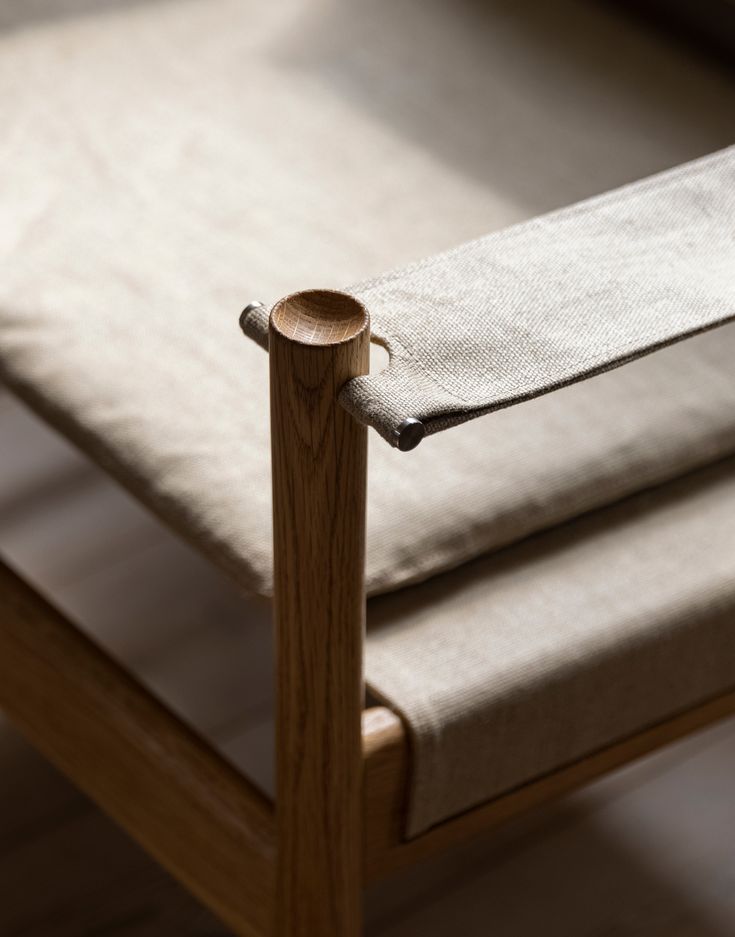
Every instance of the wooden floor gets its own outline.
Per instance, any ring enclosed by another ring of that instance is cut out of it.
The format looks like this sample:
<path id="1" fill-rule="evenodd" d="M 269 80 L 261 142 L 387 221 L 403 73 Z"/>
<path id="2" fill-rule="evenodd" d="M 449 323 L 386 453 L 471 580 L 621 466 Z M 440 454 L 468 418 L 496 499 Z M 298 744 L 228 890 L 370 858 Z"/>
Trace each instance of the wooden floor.
<path id="1" fill-rule="evenodd" d="M 720 725 L 513 826 L 373 889 L 368 899 L 368 933 L 385 937 L 477 937 L 489 934 L 506 937 L 733 937 L 735 930 L 735 722 Z M 172 536 L 121 491 L 6 395 L 0 393 L 0 551 L 135 669 L 266 788 L 271 785 L 271 644 L 267 609 L 245 601 L 218 573 Z M 148 937 L 175 934 L 179 937 L 222 937 L 226 932 L 125 836 L 24 743 L 0 718 L 0 937 Z"/>

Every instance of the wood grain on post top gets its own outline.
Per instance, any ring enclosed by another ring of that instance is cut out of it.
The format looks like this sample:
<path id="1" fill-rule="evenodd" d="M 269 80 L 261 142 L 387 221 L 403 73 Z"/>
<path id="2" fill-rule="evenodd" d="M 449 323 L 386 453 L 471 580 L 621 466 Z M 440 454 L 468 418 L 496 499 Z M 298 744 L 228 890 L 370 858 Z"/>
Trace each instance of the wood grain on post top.
<path id="1" fill-rule="evenodd" d="M 284 337 L 300 344 L 318 347 L 329 346 L 358 341 L 360 349 L 369 339 L 369 316 L 364 306 L 357 300 L 347 294 L 330 290 L 310 290 L 291 295 L 277 303 L 271 314 L 271 326 Z M 348 375 L 346 379 L 367 371 L 360 369 Z"/>
<path id="2" fill-rule="evenodd" d="M 362 795 L 361 718 L 364 698 L 362 657 L 365 612 L 364 567 L 367 430 L 339 405 L 337 397 L 346 380 L 369 371 L 369 317 L 361 303 L 346 294 L 323 290 L 295 294 L 279 302 L 271 313 L 269 341 L 270 352 L 274 522 L 274 605 L 277 641 L 277 821 L 278 835 L 276 937 L 357 937 L 361 928 L 362 870 Z"/>

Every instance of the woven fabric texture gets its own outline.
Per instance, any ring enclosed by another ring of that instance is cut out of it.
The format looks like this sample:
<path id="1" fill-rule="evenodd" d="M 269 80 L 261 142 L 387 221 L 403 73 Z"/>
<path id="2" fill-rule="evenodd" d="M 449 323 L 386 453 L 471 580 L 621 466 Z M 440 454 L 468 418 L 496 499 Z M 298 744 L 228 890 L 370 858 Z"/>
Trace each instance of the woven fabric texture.
<path id="1" fill-rule="evenodd" d="M 730 460 L 581 519 L 412 590 L 378 600 L 372 605 L 366 663 L 373 687 L 405 716 L 414 736 L 412 769 L 413 785 L 409 833 L 416 834 L 449 817 L 735 686 L 735 460 Z"/>
<path id="2" fill-rule="evenodd" d="M 250 592 L 271 593 L 271 540 L 267 357 L 238 333 L 237 316 L 244 296 L 273 298 L 308 284 L 337 285 L 336 276 L 357 280 L 413 252 L 463 237 L 467 218 L 507 223 L 525 212 L 497 182 L 482 187 L 441 163 L 430 162 L 391 125 L 382 127 L 323 81 L 306 80 L 310 69 L 286 67 L 277 52 L 310 18 L 326 42 L 325 25 L 306 3 L 291 10 L 292 21 L 263 5 L 217 0 L 139 6 L 0 34 L 0 86 L 9 143 L 0 157 L 0 370 L 8 383 Z M 371 442 L 368 523 L 368 584 L 372 594 L 419 580 L 646 485 L 651 485 L 735 450 L 734 331 L 703 336 L 612 373 L 434 438 L 408 456 Z M 718 138 L 684 131 L 652 154 L 649 130 L 630 134 L 596 184 L 601 185 L 624 165 L 627 172 L 677 159 Z M 556 198 L 575 191 L 587 165 L 570 163 L 565 138 L 563 168 L 548 178 Z M 403 73 L 376 38 L 372 68 L 401 82 Z M 450 194 L 433 229 L 435 204 L 414 224 L 429 191 Z M 581 108 L 566 72 L 557 78 L 560 98 Z M 343 126 L 339 145 L 324 149 L 322 127 Z M 461 70 L 466 43 L 459 43 L 453 68 Z M 715 101 L 718 89 L 705 81 L 700 93 Z M 524 125 L 511 124 L 508 137 L 524 137 Z M 434 90 L 426 88 L 425 108 L 437 106 Z M 445 21 L 433 27 L 446 45 Z M 399 191 L 404 209 L 390 212 Z M 662 103 L 654 98 L 644 124 Z M 289 144 L 295 133 L 300 141 L 297 155 Z M 505 67 L 524 53 L 520 43 Z M 675 76 L 682 64 L 661 65 Z M 642 69 L 653 52 L 641 51 Z"/>
<path id="3" fill-rule="evenodd" d="M 237 314 L 250 298 L 270 302 L 297 289 L 356 283 L 468 239 L 722 147 L 732 138 L 735 94 L 705 63 L 593 4 L 463 5 L 423 3 L 315 4 L 308 0 L 179 0 L 100 4 L 58 0 L 0 6 L 0 98 L 4 144 L 0 152 L 0 370 L 6 382 L 251 593 L 271 589 L 270 479 L 266 356 L 238 333 Z M 735 329 L 728 325 L 605 374 L 437 436 L 405 456 L 371 435 L 368 528 L 368 580 L 371 593 L 396 589 L 735 452 Z M 494 679 L 512 632 L 553 636 L 598 594 L 561 588 L 592 573 L 579 547 L 554 554 L 558 591 L 552 614 L 530 604 L 540 561 L 517 579 L 520 605 L 493 603 L 501 556 L 426 585 L 426 602 L 436 602 L 435 626 L 419 590 L 376 601 L 368 644 L 368 680 L 403 707 L 414 740 L 412 823 L 415 830 L 566 754 L 561 699 L 544 733 L 533 723 L 551 686 L 540 639 L 525 698 L 540 700 L 515 724 L 493 707 Z M 729 499 L 701 514 L 713 528 L 711 550 L 698 527 L 666 525 L 658 552 L 702 547 L 687 576 L 702 572 L 701 614 L 699 650 L 677 643 L 678 662 L 693 660 L 691 696 L 708 691 L 702 673 L 711 642 L 710 598 L 719 601 Z M 628 554 L 642 563 L 615 593 L 601 591 L 607 640 L 626 642 L 626 619 L 611 614 L 630 590 L 641 592 L 640 635 L 679 634 L 677 620 L 696 611 L 695 582 L 689 577 L 667 606 L 657 583 L 671 568 L 653 566 L 649 611 L 642 549 Z M 486 625 L 489 630 L 474 672 L 454 665 Z M 595 590 L 625 559 L 621 549 L 600 553 Z M 554 674 L 576 666 L 578 643 L 563 643 L 560 631 Z M 438 687 L 433 709 L 420 686 L 412 696 L 411 662 Z M 576 696 L 570 717 L 576 746 L 590 740 Z M 641 698 L 611 732 L 660 707 Z M 720 646 L 710 680 L 713 688 L 728 657 Z M 646 696 L 653 686 L 632 679 L 626 686 Z M 680 704 L 687 693 L 675 690 L 660 708 Z M 534 746 L 545 751 L 535 763 L 527 751 Z M 516 562 L 533 555 L 513 546 Z"/>
<path id="4" fill-rule="evenodd" d="M 735 152 L 733 148 L 481 239 L 351 289 L 370 311 L 374 334 L 391 352 L 390 366 L 378 374 L 354 379 L 342 394 L 343 405 L 395 445 L 405 418 L 417 418 L 429 434 L 607 370 L 669 343 L 735 318 Z"/>

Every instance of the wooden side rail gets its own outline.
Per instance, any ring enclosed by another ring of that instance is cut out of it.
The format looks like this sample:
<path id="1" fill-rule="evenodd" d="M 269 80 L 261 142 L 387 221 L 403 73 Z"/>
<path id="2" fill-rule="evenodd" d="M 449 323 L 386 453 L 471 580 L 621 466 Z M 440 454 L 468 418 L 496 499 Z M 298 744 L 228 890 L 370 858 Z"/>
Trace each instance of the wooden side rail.
<path id="1" fill-rule="evenodd" d="M 404 823 L 409 759 L 409 750 L 405 731 L 400 719 L 387 709 L 367 710 L 364 720 L 365 782 L 365 826 L 367 832 L 365 866 L 366 880 L 378 880 L 399 869 L 498 826 L 528 811 L 557 799 L 611 772 L 735 713 L 735 689 L 625 739 L 445 822 L 413 840 L 404 841 L 401 835 Z"/>
<path id="2" fill-rule="evenodd" d="M 116 820 L 162 864 L 241 937 L 264 937 L 273 933 L 276 856 L 273 806 L 250 783 L 138 682 L 8 568 L 0 562 L 0 705 L 31 742 Z M 364 859 L 360 880 L 375 880 L 490 829 L 575 790 L 612 771 L 735 713 L 735 689 L 447 821 L 414 840 L 403 840 L 411 752 L 400 717 L 382 706 L 366 710 L 362 716 L 363 813 L 356 826 L 362 830 Z"/>
<path id="3" fill-rule="evenodd" d="M 4 565 L 0 563 L 0 706 L 36 747 L 139 841 L 154 857 L 242 937 L 258 937 L 269 933 L 273 900 L 274 826 L 272 806 L 251 784 L 131 676 Z"/>

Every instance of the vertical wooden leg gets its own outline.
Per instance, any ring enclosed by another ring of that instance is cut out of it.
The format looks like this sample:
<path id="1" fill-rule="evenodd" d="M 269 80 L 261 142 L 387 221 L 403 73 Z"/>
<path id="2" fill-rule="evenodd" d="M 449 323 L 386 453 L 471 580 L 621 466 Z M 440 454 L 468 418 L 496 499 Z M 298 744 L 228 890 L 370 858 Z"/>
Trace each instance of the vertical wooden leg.
<path id="1" fill-rule="evenodd" d="M 331 291 L 308 291 L 282 299 L 271 314 L 269 341 L 270 354 L 274 521 L 274 605 L 277 641 L 277 837 L 278 847 L 275 937 L 358 937 L 362 926 L 361 714 L 364 702 L 362 658 L 365 614 L 364 555 L 367 444 L 366 429 L 346 413 L 337 402 L 337 394 L 347 379 L 369 371 L 369 318 L 363 306 L 349 295 Z"/>

